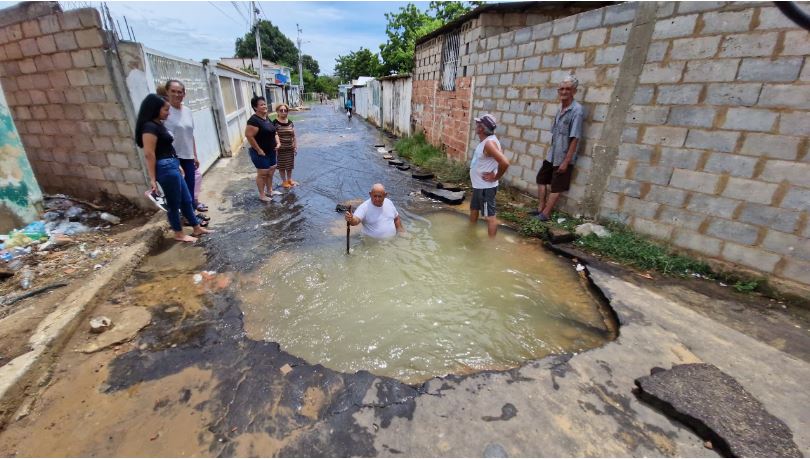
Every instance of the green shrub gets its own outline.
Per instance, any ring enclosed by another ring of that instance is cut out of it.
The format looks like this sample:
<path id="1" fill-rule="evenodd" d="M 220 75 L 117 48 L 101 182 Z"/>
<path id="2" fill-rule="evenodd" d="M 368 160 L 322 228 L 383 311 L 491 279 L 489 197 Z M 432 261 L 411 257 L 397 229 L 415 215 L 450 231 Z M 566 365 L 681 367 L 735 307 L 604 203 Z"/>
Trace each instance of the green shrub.
<path id="1" fill-rule="evenodd" d="M 428 143 L 423 133 L 420 132 L 412 136 L 403 138 L 395 143 L 394 147 L 400 156 L 407 159 L 413 164 L 423 169 L 433 172 L 439 181 L 467 184 L 469 171 L 465 163 L 448 158 L 443 151 Z"/>

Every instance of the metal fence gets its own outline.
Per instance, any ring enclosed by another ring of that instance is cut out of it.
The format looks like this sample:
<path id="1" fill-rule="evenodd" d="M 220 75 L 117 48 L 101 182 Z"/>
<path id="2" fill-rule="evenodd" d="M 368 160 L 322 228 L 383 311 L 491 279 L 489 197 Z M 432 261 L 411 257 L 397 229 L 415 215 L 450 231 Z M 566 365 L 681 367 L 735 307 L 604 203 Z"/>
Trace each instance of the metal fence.
<path id="1" fill-rule="evenodd" d="M 194 133 L 197 155 L 203 171 L 207 170 L 221 154 L 219 139 L 216 124 L 214 120 L 213 103 L 211 96 L 206 73 L 201 63 L 169 55 L 152 49 L 144 48 L 148 70 L 147 74 L 155 88 L 164 85 L 167 80 L 174 79 L 181 81 L 186 88 L 186 96 L 184 102 L 192 111 L 194 126 Z"/>
<path id="2" fill-rule="evenodd" d="M 460 50 L 460 42 L 459 31 L 457 30 L 445 35 L 442 47 L 441 64 L 441 79 L 440 86 L 441 90 L 451 91 L 455 90 L 455 82 L 458 70 L 458 65 Z"/>

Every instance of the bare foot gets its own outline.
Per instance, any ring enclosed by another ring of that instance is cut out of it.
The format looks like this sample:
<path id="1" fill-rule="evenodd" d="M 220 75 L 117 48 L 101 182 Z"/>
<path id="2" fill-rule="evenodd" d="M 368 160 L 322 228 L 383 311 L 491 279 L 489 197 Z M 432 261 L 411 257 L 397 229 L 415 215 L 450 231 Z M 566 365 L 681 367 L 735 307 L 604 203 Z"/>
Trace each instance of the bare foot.
<path id="1" fill-rule="evenodd" d="M 193 231 L 192 236 L 197 237 L 199 237 L 206 234 L 210 234 L 216 232 L 213 230 L 209 230 L 205 228 L 201 227 L 198 227 Z"/>
<path id="2" fill-rule="evenodd" d="M 259 199 L 260 201 L 267 202 L 271 202 L 272 200 L 272 199 L 266 196 L 260 196 Z"/>
<path id="3" fill-rule="evenodd" d="M 182 236 L 177 236 L 177 234 L 174 238 L 174 240 L 181 242 L 193 243 L 197 241 L 197 238 L 195 237 L 183 234 Z"/>

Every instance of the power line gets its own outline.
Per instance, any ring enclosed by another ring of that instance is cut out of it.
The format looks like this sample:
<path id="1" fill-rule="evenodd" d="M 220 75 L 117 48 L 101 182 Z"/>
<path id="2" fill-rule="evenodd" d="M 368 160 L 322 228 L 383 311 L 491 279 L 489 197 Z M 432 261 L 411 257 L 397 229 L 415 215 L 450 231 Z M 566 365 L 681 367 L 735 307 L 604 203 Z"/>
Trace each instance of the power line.
<path id="1" fill-rule="evenodd" d="M 211 1 L 207 2 L 212 5 L 226 17 L 234 22 L 241 27 L 241 23 L 233 18 L 227 14 L 214 3 L 216 2 Z"/>
<path id="2" fill-rule="evenodd" d="M 265 20 L 269 20 L 269 18 L 263 9 L 263 7 L 260 1 L 259 1 L 255 3 L 257 3 L 262 12 L 262 14 Z"/>
<path id="3" fill-rule="evenodd" d="M 239 9 L 238 4 L 236 1 L 232 1 L 230 2 L 239 15 L 249 24 L 249 20 L 244 14 L 240 8 Z"/>

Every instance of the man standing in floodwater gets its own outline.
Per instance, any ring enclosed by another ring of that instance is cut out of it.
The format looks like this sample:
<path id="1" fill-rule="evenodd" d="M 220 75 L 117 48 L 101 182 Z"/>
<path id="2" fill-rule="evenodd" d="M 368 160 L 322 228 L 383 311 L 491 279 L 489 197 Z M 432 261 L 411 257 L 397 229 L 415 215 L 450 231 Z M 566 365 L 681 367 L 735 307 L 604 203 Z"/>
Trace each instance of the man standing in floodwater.
<path id="1" fill-rule="evenodd" d="M 574 98 L 578 85 L 578 81 L 574 75 L 568 75 L 558 87 L 558 93 L 561 104 L 552 127 L 552 140 L 547 155 L 537 175 L 536 182 L 538 186 L 538 213 L 535 218 L 541 221 L 548 221 L 561 193 L 569 190 L 574 164 L 577 158 L 577 151 L 582 133 L 583 107 Z"/>
<path id="2" fill-rule="evenodd" d="M 350 225 L 355 226 L 362 222 L 363 226 L 362 230 L 364 234 L 371 237 L 380 239 L 393 237 L 399 232 L 404 232 L 400 217 L 393 203 L 387 198 L 387 194 L 382 184 L 374 184 L 369 194 L 370 198 L 363 202 L 353 213 L 349 211 L 345 213 L 345 219 Z"/>
<path id="3" fill-rule="evenodd" d="M 500 143 L 494 133 L 497 126 L 496 118 L 489 114 L 484 114 L 479 118 L 475 118 L 475 131 L 481 141 L 477 146 L 474 151 L 470 166 L 470 177 L 473 189 L 473 193 L 470 205 L 470 222 L 474 224 L 478 222 L 479 212 L 487 221 L 489 238 L 495 237 L 497 230 L 496 207 L 495 197 L 499 183 L 499 179 L 504 175 L 510 165 L 509 161 L 503 154 Z"/>

